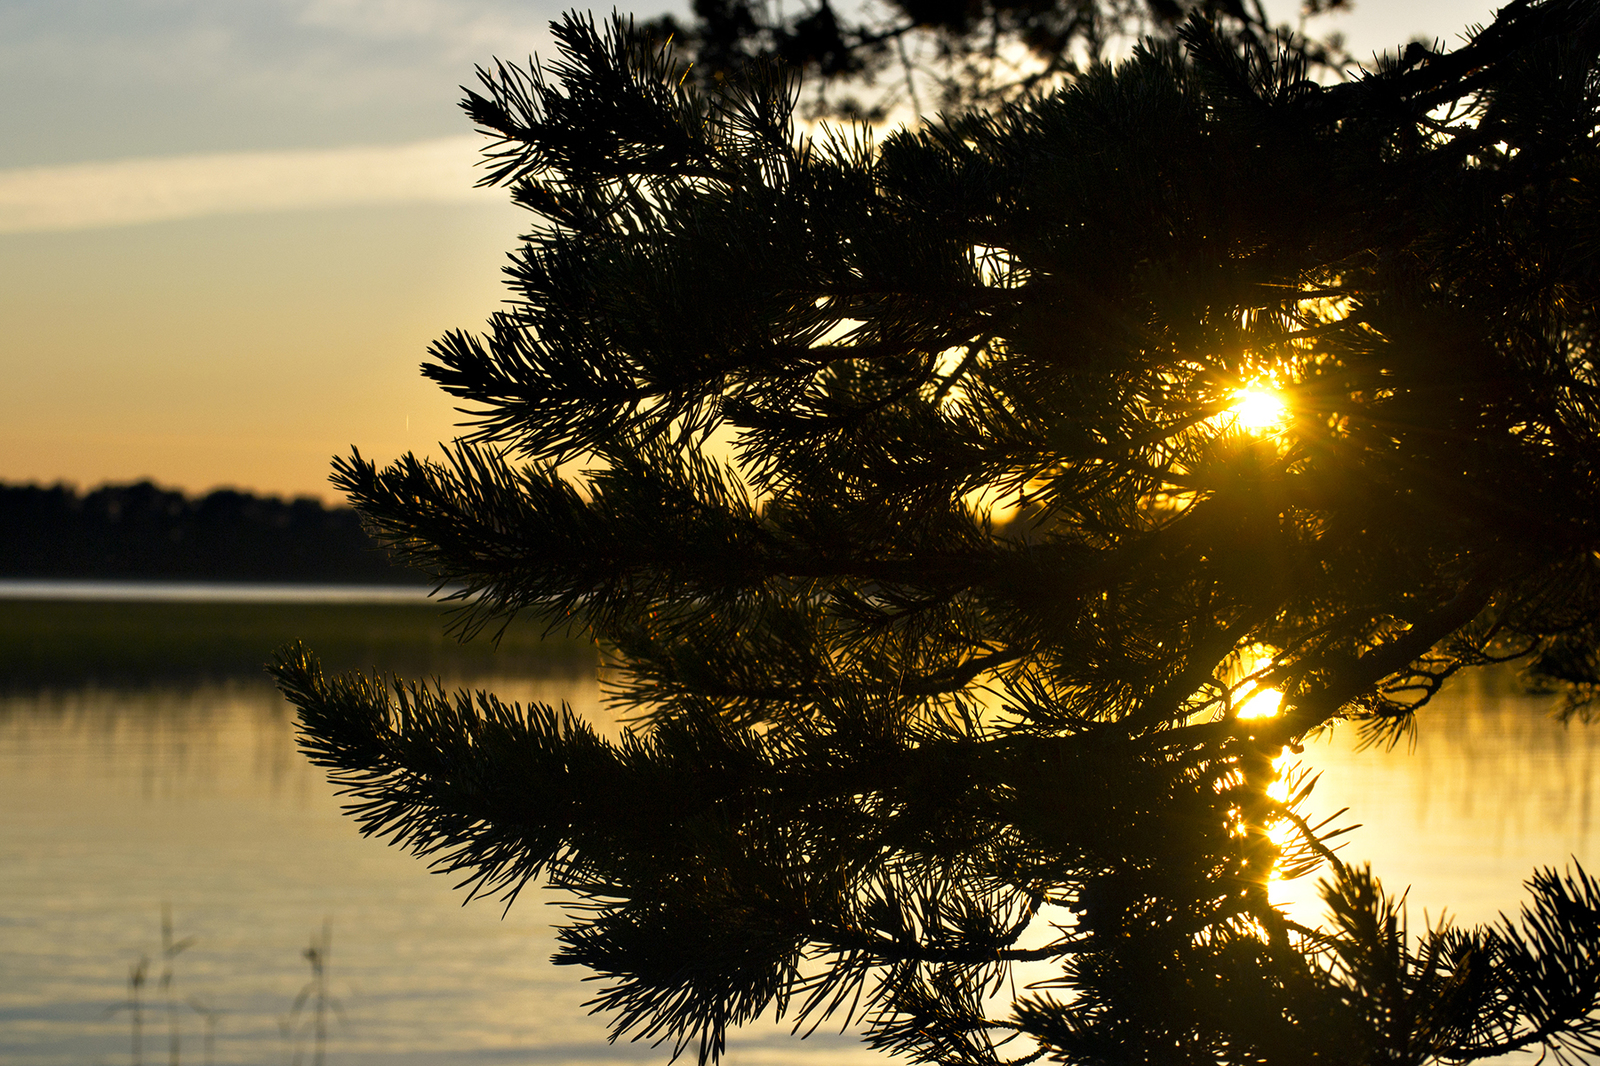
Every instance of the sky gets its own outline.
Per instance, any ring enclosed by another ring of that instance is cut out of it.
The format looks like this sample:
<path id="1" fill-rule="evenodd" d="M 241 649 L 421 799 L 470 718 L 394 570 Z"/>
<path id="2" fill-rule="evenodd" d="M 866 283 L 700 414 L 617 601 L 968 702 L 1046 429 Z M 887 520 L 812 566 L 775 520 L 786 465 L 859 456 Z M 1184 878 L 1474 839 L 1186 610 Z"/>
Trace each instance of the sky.
<path id="1" fill-rule="evenodd" d="M 476 137 L 456 105 L 478 62 L 552 55 L 547 26 L 563 5 L 541 0 L 0 0 L 0 231 L 0 481 L 94 485 L 145 479 L 195 493 L 218 487 L 335 498 L 326 481 L 330 457 L 356 447 L 377 460 L 430 451 L 459 432 L 451 402 L 417 373 L 429 343 L 450 328 L 477 328 L 503 300 L 500 269 L 528 220 L 497 191 L 473 189 Z M 1424 36 L 1455 45 L 1466 25 L 1488 21 L 1499 4 L 1482 0 L 1358 1 L 1354 13 L 1324 23 L 1343 30 L 1358 57 Z M 631 11 L 646 17 L 687 4 L 653 0 Z"/>

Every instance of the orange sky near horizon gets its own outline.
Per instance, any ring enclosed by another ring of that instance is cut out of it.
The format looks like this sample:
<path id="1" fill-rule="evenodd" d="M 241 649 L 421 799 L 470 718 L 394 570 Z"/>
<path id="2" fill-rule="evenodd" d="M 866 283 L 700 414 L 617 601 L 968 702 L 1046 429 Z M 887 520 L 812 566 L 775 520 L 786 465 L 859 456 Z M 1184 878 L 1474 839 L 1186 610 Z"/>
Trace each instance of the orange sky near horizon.
<path id="1" fill-rule="evenodd" d="M 0 88 L 12 106 L 0 119 L 0 362 L 9 388 L 0 393 L 0 481 L 94 485 L 145 479 L 194 493 L 223 486 L 268 493 L 336 498 L 326 481 L 329 458 L 354 446 L 384 462 L 407 450 L 427 452 L 458 433 L 452 402 L 416 372 L 429 343 L 449 328 L 477 329 L 504 298 L 499 269 L 527 219 L 497 191 L 471 192 L 469 128 L 453 107 L 476 62 L 551 52 L 543 25 L 561 5 L 507 0 L 240 0 L 221 6 L 193 0 L 58 0 L 50 5 L 0 6 Z M 1470 0 L 1381 5 L 1371 0 L 1338 23 L 1360 55 L 1427 31 L 1453 44 L 1467 23 L 1487 21 L 1496 5 Z"/>
<path id="2" fill-rule="evenodd" d="M 407 205 L 246 215 L 60 234 L 23 234 L 0 238 L 0 320 L 6 321 L 10 388 L 0 400 L 0 476 L 5 480 L 94 484 L 148 479 L 192 492 L 225 486 L 278 494 L 334 496 L 326 482 L 330 457 L 357 445 L 368 455 L 391 458 L 407 450 L 426 452 L 458 433 L 452 401 L 417 372 L 430 342 L 451 327 L 476 327 L 503 297 L 497 271 L 519 221 L 510 206 Z"/>

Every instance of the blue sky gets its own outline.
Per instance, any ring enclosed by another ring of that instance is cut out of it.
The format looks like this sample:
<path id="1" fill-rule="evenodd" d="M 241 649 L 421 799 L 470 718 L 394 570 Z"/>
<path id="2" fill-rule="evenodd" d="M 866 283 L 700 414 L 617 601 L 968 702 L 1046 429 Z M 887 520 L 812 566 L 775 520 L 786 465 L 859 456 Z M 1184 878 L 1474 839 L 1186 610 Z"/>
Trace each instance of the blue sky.
<path id="1" fill-rule="evenodd" d="M 146 477 L 194 491 L 224 485 L 276 492 L 324 494 L 328 456 L 353 444 L 382 459 L 451 437 L 456 415 L 416 371 L 428 342 L 448 328 L 479 324 L 501 299 L 498 269 L 524 220 L 496 192 L 471 189 L 475 139 L 455 106 L 476 62 L 551 53 L 546 26 L 560 4 L 474 0 L 0 0 L 0 230 L 0 360 L 9 388 L 0 392 L 0 480 L 93 483 Z M 1462 0 L 1381 4 L 1371 0 L 1339 21 L 1360 55 L 1424 34 L 1454 42 L 1466 24 L 1490 19 L 1494 5 Z M 671 5 L 659 3 L 633 11 L 650 16 Z"/>
<path id="2" fill-rule="evenodd" d="M 470 79 L 472 65 L 493 54 L 516 56 L 547 49 L 546 25 L 560 5 L 486 0 L 7 0 L 0 8 L 0 90 L 10 105 L 0 115 L 0 166 L 64 163 L 143 156 L 400 142 L 463 132 L 454 108 L 457 85 Z"/>

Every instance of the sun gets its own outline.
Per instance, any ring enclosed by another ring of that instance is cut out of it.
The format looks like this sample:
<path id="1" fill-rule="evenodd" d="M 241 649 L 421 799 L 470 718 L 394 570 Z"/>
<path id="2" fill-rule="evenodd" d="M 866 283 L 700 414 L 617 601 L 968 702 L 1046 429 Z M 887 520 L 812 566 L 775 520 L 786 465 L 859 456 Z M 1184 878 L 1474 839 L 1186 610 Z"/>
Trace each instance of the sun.
<path id="1" fill-rule="evenodd" d="M 1238 702 L 1236 712 L 1236 719 L 1254 719 L 1275 717 L 1279 712 L 1283 698 L 1282 693 L 1275 689 L 1251 687 Z"/>
<path id="2" fill-rule="evenodd" d="M 1269 433 L 1281 429 L 1290 418 L 1290 412 L 1283 393 L 1275 389 L 1254 386 L 1242 389 L 1236 393 L 1228 410 L 1242 430 L 1253 433 Z"/>
<path id="3" fill-rule="evenodd" d="M 1234 676 L 1240 678 L 1238 686 L 1231 690 L 1230 699 L 1236 719 L 1253 719 L 1270 718 L 1278 715 L 1284 697 L 1281 691 L 1264 683 L 1260 675 L 1274 663 L 1276 650 L 1264 645 L 1251 645 L 1240 650 Z"/>

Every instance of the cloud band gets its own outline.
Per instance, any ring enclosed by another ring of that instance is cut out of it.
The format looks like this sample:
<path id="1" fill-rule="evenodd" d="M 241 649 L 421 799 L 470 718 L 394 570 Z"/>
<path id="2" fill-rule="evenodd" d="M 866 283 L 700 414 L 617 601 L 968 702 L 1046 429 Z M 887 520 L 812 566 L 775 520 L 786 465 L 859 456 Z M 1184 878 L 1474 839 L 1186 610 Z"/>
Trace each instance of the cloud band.
<path id="1" fill-rule="evenodd" d="M 214 154 L 0 170 L 0 233 L 77 230 L 130 225 L 221 214 L 266 212 L 342 206 L 435 202 L 440 203 L 484 202 L 505 193 L 472 188 L 481 172 L 472 166 L 483 138 L 469 135 L 390 146 Z"/>

